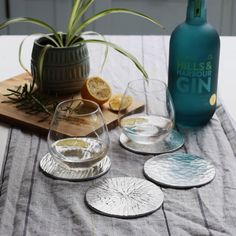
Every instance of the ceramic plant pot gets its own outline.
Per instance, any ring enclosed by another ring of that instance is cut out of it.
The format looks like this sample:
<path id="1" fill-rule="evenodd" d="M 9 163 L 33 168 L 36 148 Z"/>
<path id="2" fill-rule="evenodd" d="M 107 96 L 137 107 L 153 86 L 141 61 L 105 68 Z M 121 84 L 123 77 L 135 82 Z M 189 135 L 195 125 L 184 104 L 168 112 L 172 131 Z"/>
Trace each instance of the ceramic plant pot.
<path id="1" fill-rule="evenodd" d="M 38 39 L 34 42 L 31 60 L 31 69 L 32 75 L 36 82 L 37 86 L 39 86 L 42 92 L 52 94 L 69 94 L 79 92 L 84 82 L 84 80 L 88 77 L 90 68 L 89 63 L 89 59 L 88 50 L 86 44 L 81 44 L 77 46 L 66 47 L 62 48 L 55 48 L 57 47 L 48 48 L 45 54 L 43 62 L 43 66 L 41 80 L 39 77 L 38 62 L 41 55 L 42 51 L 46 44 L 50 44 L 49 43 L 48 39 L 43 37 Z"/>

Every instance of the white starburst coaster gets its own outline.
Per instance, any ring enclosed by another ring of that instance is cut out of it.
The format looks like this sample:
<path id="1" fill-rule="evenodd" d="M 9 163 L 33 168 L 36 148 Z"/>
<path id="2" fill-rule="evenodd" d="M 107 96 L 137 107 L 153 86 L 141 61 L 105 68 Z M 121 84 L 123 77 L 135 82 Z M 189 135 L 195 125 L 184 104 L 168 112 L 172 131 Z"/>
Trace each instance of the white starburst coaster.
<path id="1" fill-rule="evenodd" d="M 39 165 L 40 165 L 41 170 L 47 175 L 54 178 L 59 179 L 75 181 L 80 181 L 93 179 L 101 176 L 108 172 L 111 166 L 111 162 L 109 157 L 105 156 L 101 161 L 92 166 L 88 168 L 66 168 L 65 166 L 61 165 L 56 161 L 54 160 L 53 156 L 49 153 L 47 153 L 41 160 Z"/>
<path id="2" fill-rule="evenodd" d="M 93 210 L 99 213 L 104 215 L 122 218 L 135 218 L 147 215 L 152 213 L 158 209 L 162 205 L 164 197 L 163 193 L 160 188 L 151 182 L 144 179 L 131 177 L 117 177 L 115 178 L 108 178 L 101 181 L 90 187 L 87 191 L 85 196 L 85 200 L 88 206 Z"/>

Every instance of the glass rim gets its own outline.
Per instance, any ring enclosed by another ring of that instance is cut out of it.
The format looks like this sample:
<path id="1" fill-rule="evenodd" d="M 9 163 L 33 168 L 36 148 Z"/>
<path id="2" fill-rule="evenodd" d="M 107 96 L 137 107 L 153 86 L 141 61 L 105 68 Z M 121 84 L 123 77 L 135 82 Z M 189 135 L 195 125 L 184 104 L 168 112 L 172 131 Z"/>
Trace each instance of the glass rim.
<path id="1" fill-rule="evenodd" d="M 91 100 L 80 98 L 71 98 L 73 99 L 68 99 L 64 100 L 57 104 L 57 105 L 54 112 L 55 113 L 57 112 L 59 107 L 66 103 L 74 101 L 80 101 L 92 104 L 95 106 L 94 109 L 95 107 L 94 111 L 89 112 L 82 114 L 75 114 L 78 116 L 85 116 L 94 114 L 100 111 L 100 107 L 99 104 Z"/>
<path id="2" fill-rule="evenodd" d="M 135 83 L 138 82 L 142 82 L 146 84 L 148 84 L 149 81 L 154 82 L 156 82 L 162 84 L 163 87 L 164 85 L 164 88 L 168 90 L 168 88 L 167 83 L 159 79 L 149 78 L 147 79 L 139 79 L 133 80 L 129 82 L 128 83 L 126 88 L 132 89 L 133 90 L 137 92 L 144 92 L 142 89 L 142 91 L 136 88 L 132 88 L 130 85 Z M 156 90 L 159 91 L 159 90 L 160 89 Z"/>

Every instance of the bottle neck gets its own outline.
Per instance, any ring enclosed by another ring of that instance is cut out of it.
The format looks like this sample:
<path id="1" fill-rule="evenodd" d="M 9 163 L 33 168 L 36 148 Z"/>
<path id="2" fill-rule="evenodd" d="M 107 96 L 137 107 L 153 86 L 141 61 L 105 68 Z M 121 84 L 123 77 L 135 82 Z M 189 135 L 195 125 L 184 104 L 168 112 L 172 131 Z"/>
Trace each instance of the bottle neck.
<path id="1" fill-rule="evenodd" d="M 187 13 L 186 21 L 188 24 L 199 25 L 206 23 L 207 19 L 206 8 L 206 1 L 204 0 L 188 0 L 188 4 Z"/>

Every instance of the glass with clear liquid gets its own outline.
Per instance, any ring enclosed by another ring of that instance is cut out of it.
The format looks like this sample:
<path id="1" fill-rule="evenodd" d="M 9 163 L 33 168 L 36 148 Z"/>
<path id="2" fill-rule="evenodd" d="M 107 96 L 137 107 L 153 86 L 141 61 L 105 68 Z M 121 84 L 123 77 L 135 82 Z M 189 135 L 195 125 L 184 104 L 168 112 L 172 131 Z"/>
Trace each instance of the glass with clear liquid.
<path id="1" fill-rule="evenodd" d="M 172 100 L 168 90 L 167 85 L 163 82 L 159 80 L 149 79 L 148 81 L 140 80 L 135 80 L 130 82 L 127 87 L 123 96 L 119 112 L 119 124 L 121 128 L 123 133 L 131 140 L 136 143 L 147 145 L 153 144 L 164 140 L 168 136 L 172 130 L 174 126 L 174 110 Z M 130 111 L 127 109 L 122 109 L 122 101 L 124 101 L 126 96 L 131 96 L 134 101 L 140 103 L 140 108 Z"/>
<path id="2" fill-rule="evenodd" d="M 51 148 L 67 166 L 71 168 L 75 168 L 79 165 L 80 168 L 84 167 L 88 167 L 93 164 L 102 159 L 106 155 L 107 151 L 107 147 L 103 142 L 103 141 L 93 138 L 65 138 L 67 139 L 62 139 L 57 141 L 52 144 Z"/>
<path id="3" fill-rule="evenodd" d="M 48 139 L 49 151 L 57 163 L 67 168 L 89 168 L 96 164 L 106 156 L 109 145 L 109 139 L 107 127 L 105 123 L 99 106 L 92 101 L 79 99 L 65 101 L 59 104 L 57 107 L 53 117 L 48 135 Z"/>

